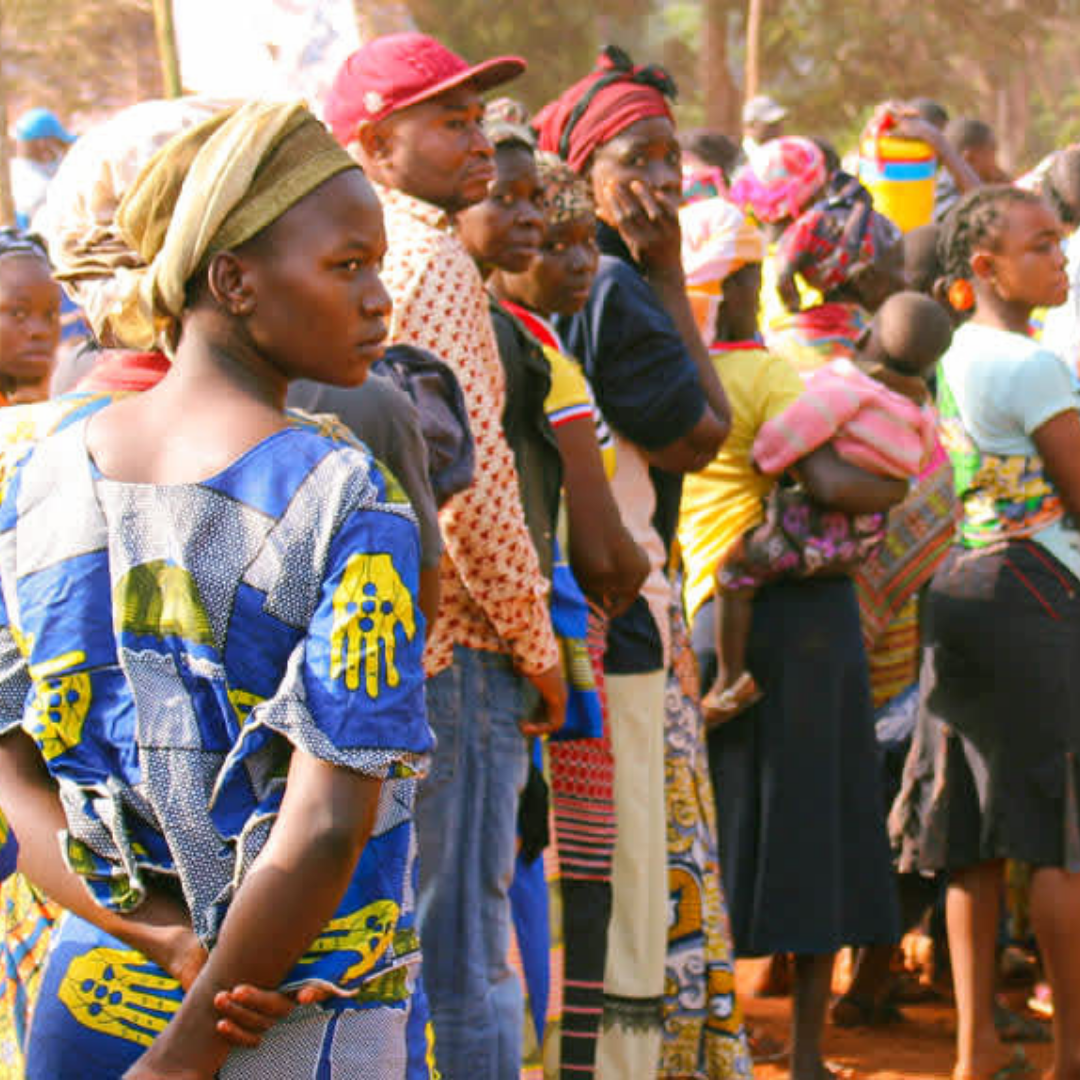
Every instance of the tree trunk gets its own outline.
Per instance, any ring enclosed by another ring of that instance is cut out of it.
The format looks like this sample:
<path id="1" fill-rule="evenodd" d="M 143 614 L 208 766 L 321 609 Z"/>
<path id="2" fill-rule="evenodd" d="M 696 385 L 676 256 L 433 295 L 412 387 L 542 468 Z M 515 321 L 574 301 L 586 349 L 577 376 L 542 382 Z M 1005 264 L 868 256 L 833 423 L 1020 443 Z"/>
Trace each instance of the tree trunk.
<path id="1" fill-rule="evenodd" d="M 758 95 L 760 83 L 760 41 L 763 6 L 762 0 L 748 0 L 746 34 L 746 55 L 744 89 L 744 101 Z"/>
<path id="2" fill-rule="evenodd" d="M 3 38 L 0 32 L 0 226 L 7 227 L 14 226 L 16 219 L 10 167 L 10 147 L 8 136 L 7 88 L 4 76 L 3 63 Z"/>
<path id="3" fill-rule="evenodd" d="M 158 52 L 162 72 L 165 96 L 169 98 L 178 98 L 183 94 L 178 53 L 173 16 L 172 0 L 153 0 L 153 10 Z"/>
<path id="4" fill-rule="evenodd" d="M 392 33 L 415 31 L 417 28 L 407 0 L 354 0 L 354 8 L 361 41 L 365 42 L 375 37 Z"/>
<path id="5" fill-rule="evenodd" d="M 732 80 L 729 66 L 728 43 L 730 4 L 727 0 L 708 0 L 705 7 L 702 43 L 699 58 L 699 81 L 704 90 L 704 118 L 706 126 L 737 136 L 739 110 L 738 91 Z"/>

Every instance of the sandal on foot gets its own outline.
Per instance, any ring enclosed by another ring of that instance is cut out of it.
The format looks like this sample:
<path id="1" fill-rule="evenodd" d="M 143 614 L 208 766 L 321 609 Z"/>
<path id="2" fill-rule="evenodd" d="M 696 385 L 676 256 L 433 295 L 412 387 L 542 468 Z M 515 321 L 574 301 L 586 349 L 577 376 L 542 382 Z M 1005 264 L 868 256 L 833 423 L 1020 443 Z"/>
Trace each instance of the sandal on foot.
<path id="1" fill-rule="evenodd" d="M 1032 1042 L 1047 1043 L 1052 1041 L 1052 1035 L 1049 1025 L 1043 1020 L 1018 1013 L 1006 1007 L 1000 1001 L 995 1001 L 993 1011 L 993 1021 L 1001 1041 L 1010 1043 L 1023 1042 Z"/>
<path id="2" fill-rule="evenodd" d="M 754 678 L 749 672 L 743 672 L 732 685 L 722 690 L 711 689 L 701 701 L 702 714 L 707 728 L 711 729 L 731 720 L 759 701 L 763 695 Z"/>
<path id="3" fill-rule="evenodd" d="M 756 1064 L 768 1064 L 786 1061 L 789 1056 L 789 1050 L 778 1040 L 767 1034 L 758 1034 L 751 1030 L 747 1030 L 747 1040 L 752 1060 Z"/>
<path id="4" fill-rule="evenodd" d="M 820 1075 L 822 1080 L 850 1080 L 855 1074 L 854 1069 L 831 1061 L 822 1063 Z"/>

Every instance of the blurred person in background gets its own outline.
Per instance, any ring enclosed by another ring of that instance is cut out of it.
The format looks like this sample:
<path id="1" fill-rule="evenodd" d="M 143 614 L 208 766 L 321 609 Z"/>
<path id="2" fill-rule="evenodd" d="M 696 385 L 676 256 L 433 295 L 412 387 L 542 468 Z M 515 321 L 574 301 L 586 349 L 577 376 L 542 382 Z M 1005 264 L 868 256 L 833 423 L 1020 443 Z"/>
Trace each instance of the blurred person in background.
<path id="1" fill-rule="evenodd" d="M 11 162 L 11 179 L 17 217 L 20 225 L 27 228 L 34 215 L 44 202 L 48 186 L 68 149 L 75 140 L 75 136 L 68 132 L 54 113 L 44 108 L 34 108 L 22 114 L 14 125 L 15 154 Z"/>

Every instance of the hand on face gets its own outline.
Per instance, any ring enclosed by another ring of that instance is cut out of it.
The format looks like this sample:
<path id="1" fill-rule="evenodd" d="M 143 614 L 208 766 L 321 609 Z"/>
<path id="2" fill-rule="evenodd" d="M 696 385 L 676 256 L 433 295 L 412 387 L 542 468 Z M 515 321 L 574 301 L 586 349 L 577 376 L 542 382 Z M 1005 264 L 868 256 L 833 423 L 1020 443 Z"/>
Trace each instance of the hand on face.
<path id="1" fill-rule="evenodd" d="M 619 231 L 634 259 L 651 272 L 681 272 L 681 234 L 677 209 L 681 196 L 681 153 L 673 125 L 668 118 L 655 116 L 635 122 L 595 152 L 591 167 L 591 174 L 598 216 Z"/>
<path id="2" fill-rule="evenodd" d="M 681 231 L 678 213 L 678 201 L 665 191 L 654 188 L 640 179 L 625 181 L 612 180 L 608 195 L 609 212 L 614 211 L 614 224 L 637 262 L 648 268 L 668 269 L 681 264 Z"/>

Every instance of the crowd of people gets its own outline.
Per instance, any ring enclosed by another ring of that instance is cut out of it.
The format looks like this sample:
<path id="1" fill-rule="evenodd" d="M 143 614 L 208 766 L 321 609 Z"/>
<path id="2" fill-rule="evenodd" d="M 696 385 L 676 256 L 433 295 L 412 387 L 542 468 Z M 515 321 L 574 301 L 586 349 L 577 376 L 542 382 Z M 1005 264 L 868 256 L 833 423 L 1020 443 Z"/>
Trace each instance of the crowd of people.
<path id="1" fill-rule="evenodd" d="M 1029 914 L 1053 1009 L 1054 1080 L 1080 1079 L 1080 946 L 1069 928 L 1080 903 L 1080 531 L 1080 232 L 1080 149 L 1064 148 L 1014 183 L 998 165 L 993 130 L 927 99 L 883 104 L 869 127 L 923 148 L 938 167 L 932 212 L 919 227 L 889 216 L 869 177 L 822 139 L 786 135 L 787 111 L 765 96 L 746 102 L 742 143 L 713 130 L 677 131 L 671 73 L 608 46 L 592 71 L 535 114 L 496 92 L 525 70 L 516 56 L 470 64 L 429 36 L 376 37 L 347 58 L 316 115 L 301 104 L 184 98 L 135 104 L 74 139 L 52 115 L 36 109 L 16 129 L 35 148 L 32 220 L 0 233 L 0 680 L 1 1075 L 42 1080 L 266 1078 L 741 1080 L 768 1056 L 788 1059 L 793 1080 L 827 1078 L 824 1030 L 893 1020 L 896 944 L 934 905 L 943 908 L 957 1015 L 955 1080 L 1006 1080 L 1031 1068 L 1001 1042 L 995 995 L 1006 864 L 1030 867 Z M 771 1047 L 745 1024 L 736 991 L 735 957 L 788 958 L 793 976 L 790 1046 Z M 60 348 L 62 302 L 87 322 L 84 344 Z M 833 1000 L 834 958 L 854 949 L 851 985 Z"/>

